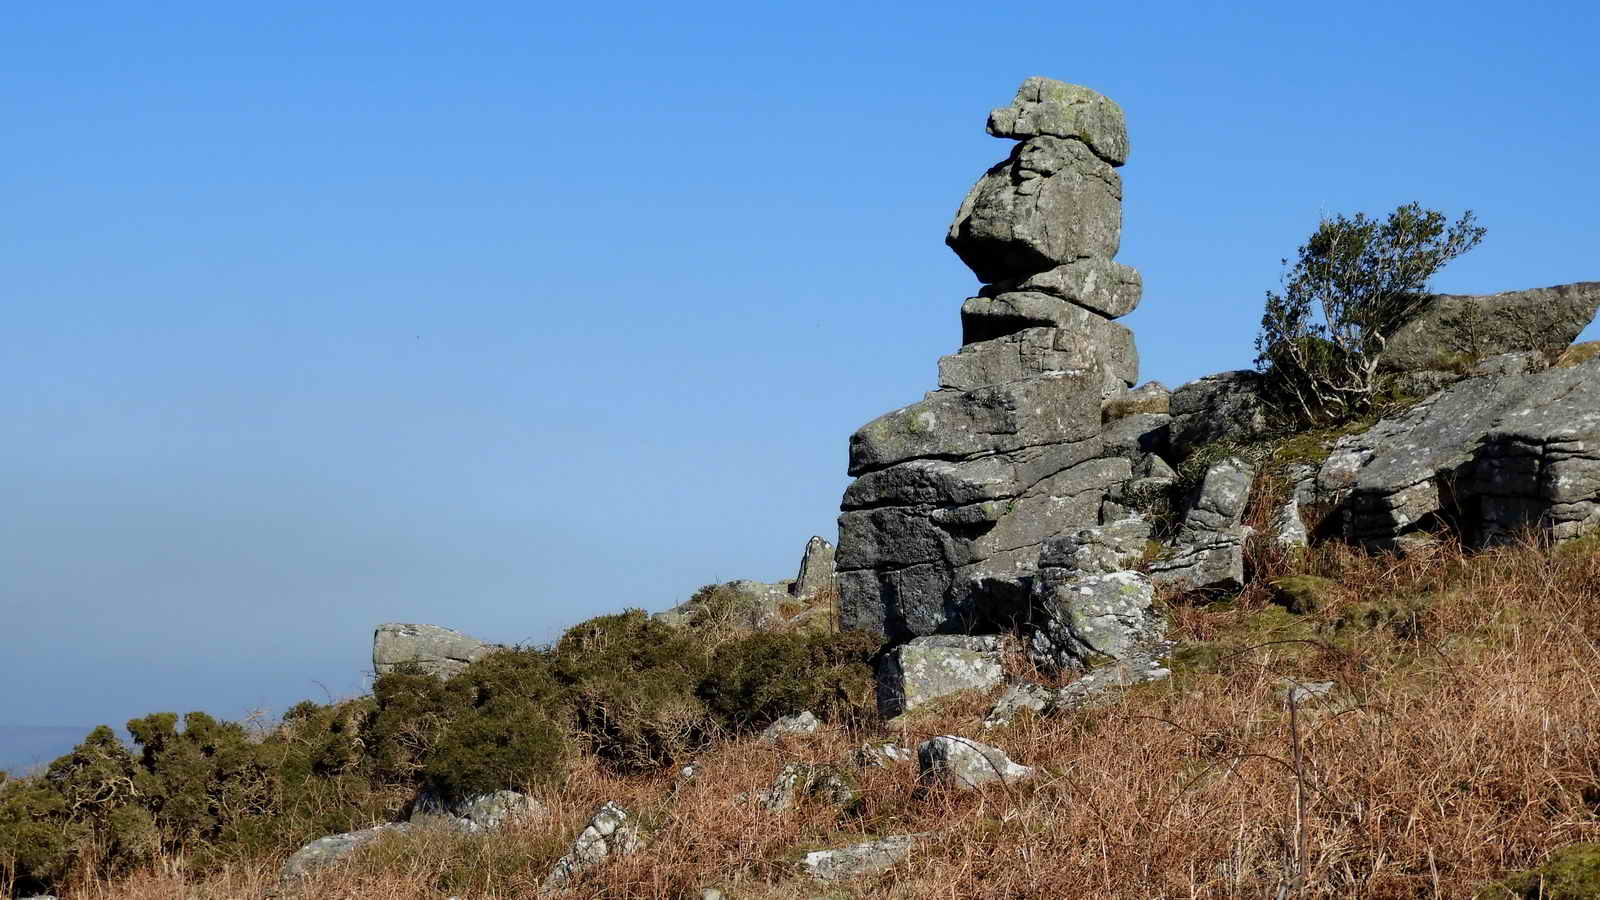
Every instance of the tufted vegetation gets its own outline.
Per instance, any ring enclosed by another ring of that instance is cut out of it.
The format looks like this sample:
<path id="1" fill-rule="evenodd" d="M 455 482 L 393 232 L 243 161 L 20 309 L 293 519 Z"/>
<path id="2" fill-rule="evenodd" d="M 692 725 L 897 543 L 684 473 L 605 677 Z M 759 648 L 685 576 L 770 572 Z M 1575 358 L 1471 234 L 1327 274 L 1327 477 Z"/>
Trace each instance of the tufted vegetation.
<path id="1" fill-rule="evenodd" d="M 446 681 L 405 668 L 376 679 L 371 696 L 325 705 L 307 701 L 288 709 L 277 726 L 262 733 L 200 713 L 157 713 L 127 722 L 132 750 L 104 725 L 37 777 L 0 779 L 0 896 L 44 890 L 75 881 L 119 876 L 177 856 L 195 872 L 215 871 L 288 851 L 324 834 L 343 832 L 400 816 L 420 787 L 456 797 L 500 789 L 559 786 L 584 759 L 620 774 L 653 771 L 703 749 L 721 735 L 735 736 L 808 707 L 826 719 L 855 722 L 871 712 L 869 660 L 878 644 L 861 634 L 728 634 L 673 627 L 633 610 L 582 622 L 550 647 L 516 648 L 489 655 Z"/>

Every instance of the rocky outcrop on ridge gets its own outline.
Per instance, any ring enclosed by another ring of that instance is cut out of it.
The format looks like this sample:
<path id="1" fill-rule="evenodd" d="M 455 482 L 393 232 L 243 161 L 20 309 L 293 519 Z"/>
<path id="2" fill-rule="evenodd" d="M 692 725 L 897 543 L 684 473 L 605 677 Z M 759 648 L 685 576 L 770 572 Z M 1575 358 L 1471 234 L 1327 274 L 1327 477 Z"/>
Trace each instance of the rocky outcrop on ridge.
<path id="1" fill-rule="evenodd" d="M 1113 260 L 1121 239 L 1121 181 L 1115 170 L 1127 157 L 1127 136 L 1121 109 L 1088 88 L 1030 77 L 1011 105 L 990 114 L 989 132 L 1021 141 L 1007 159 L 985 173 L 961 205 L 945 240 L 986 285 L 961 306 L 964 347 L 939 363 L 939 387 L 920 402 L 877 418 L 851 437 L 849 471 L 856 479 L 842 498 L 837 559 L 841 625 L 879 632 L 898 642 L 942 632 L 978 633 L 1002 629 L 1023 616 L 1041 545 L 1049 537 L 1100 524 L 1100 505 L 1110 489 L 1132 478 L 1141 450 L 1135 435 L 1109 455 L 1102 434 L 1102 401 L 1126 392 L 1137 380 L 1138 360 L 1131 331 L 1113 319 L 1135 309 L 1142 289 L 1138 272 Z"/>
<path id="2" fill-rule="evenodd" d="M 1599 358 L 1576 366 L 1523 375 L 1471 378 L 1453 385 L 1396 418 L 1383 420 L 1362 434 L 1341 438 L 1317 475 L 1317 487 L 1326 494 L 1341 498 L 1347 538 L 1383 547 L 1402 544 L 1408 536 L 1439 526 L 1449 527 L 1473 545 L 1501 542 L 1523 528 L 1534 527 L 1558 541 L 1576 537 L 1600 527 L 1600 362 Z"/>
<path id="3" fill-rule="evenodd" d="M 832 618 L 835 587 L 835 547 L 824 538 L 814 535 L 807 541 L 795 579 L 772 582 L 740 580 L 705 586 L 687 601 L 654 615 L 658 620 L 680 627 L 722 626 L 747 631 L 793 630 L 825 627 Z"/>
<path id="4" fill-rule="evenodd" d="M 1546 365 L 1555 360 L 1594 318 L 1600 307 L 1600 282 L 1585 282 L 1485 295 L 1433 295 L 1412 319 L 1390 336 L 1379 361 L 1389 371 L 1447 370 L 1505 354 L 1527 352 L 1539 354 Z"/>
<path id="5" fill-rule="evenodd" d="M 445 680 L 461 672 L 471 663 L 501 649 L 502 645 L 485 642 L 451 629 L 429 624 L 388 623 L 377 626 L 374 634 L 372 660 L 375 673 L 381 677 L 404 665 L 413 666 L 425 673 Z"/>

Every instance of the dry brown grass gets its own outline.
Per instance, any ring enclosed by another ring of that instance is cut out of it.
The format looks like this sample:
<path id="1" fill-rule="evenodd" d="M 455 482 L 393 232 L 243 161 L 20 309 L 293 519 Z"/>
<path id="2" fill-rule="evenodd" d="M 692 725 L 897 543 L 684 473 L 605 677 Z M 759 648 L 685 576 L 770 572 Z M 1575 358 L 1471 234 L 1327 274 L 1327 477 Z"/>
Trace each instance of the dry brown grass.
<path id="1" fill-rule="evenodd" d="M 874 734 L 838 730 L 773 746 L 747 740 L 720 745 L 702 759 L 701 775 L 674 794 L 669 776 L 623 779 L 590 765 L 541 797 L 552 817 L 478 842 L 434 836 L 402 837 L 283 896 L 357 899 L 526 897 L 599 803 L 615 799 L 655 829 L 650 849 L 579 879 L 572 896 L 694 898 L 714 884 L 733 897 L 800 898 L 821 892 L 795 870 L 802 851 L 893 833 L 928 833 L 909 859 L 886 875 L 830 889 L 835 896 L 930 898 L 1263 898 L 1298 885 L 1301 897 L 1467 897 L 1507 870 L 1536 864 L 1553 848 L 1600 834 L 1600 731 L 1594 716 L 1600 694 L 1600 556 L 1590 548 L 1553 551 L 1531 544 L 1472 555 L 1448 545 L 1411 557 L 1370 556 L 1335 546 L 1299 561 L 1296 568 L 1335 579 L 1340 585 L 1326 607 L 1295 618 L 1267 605 L 1265 588 L 1252 588 L 1232 603 L 1170 610 L 1180 638 L 1206 651 L 1183 656 L 1168 682 L 1138 688 L 1105 708 L 1051 719 L 1030 717 L 980 735 L 984 698 L 965 698 L 913 719 L 897 737 L 906 746 L 938 733 L 978 735 L 1046 773 L 1035 781 L 966 794 L 918 788 L 912 766 L 863 771 L 860 808 L 846 813 L 818 801 L 775 815 L 733 797 L 764 788 L 786 761 L 836 762 Z M 112 883 L 83 883 L 67 895 L 77 900 L 269 897 L 277 859 L 252 868 L 189 880 L 175 861 Z M 1296 778 L 1282 676 L 1339 682 L 1338 697 L 1300 711 L 1305 777 Z M 1265 576 L 1288 562 L 1262 550 L 1255 560 Z M 1422 612 L 1402 621 L 1382 613 L 1401 606 Z"/>

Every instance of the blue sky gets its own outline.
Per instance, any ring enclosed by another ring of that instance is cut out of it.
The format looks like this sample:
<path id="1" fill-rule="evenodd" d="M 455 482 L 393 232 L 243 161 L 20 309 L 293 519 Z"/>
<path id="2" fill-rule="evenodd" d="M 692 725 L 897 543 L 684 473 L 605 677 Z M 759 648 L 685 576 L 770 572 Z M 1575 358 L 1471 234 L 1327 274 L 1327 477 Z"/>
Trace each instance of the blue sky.
<path id="1" fill-rule="evenodd" d="M 8 673 L 0 725 L 112 725 L 151 711 L 202 709 L 227 716 L 360 692 L 375 623 L 428 620 L 501 641 L 544 642 L 578 619 L 631 606 L 661 610 L 709 581 L 790 577 L 810 534 L 832 537 L 851 430 L 933 387 L 936 359 L 959 344 L 958 306 L 978 285 L 941 240 L 963 193 L 1010 145 L 983 134 L 985 114 L 1034 73 L 1092 86 L 1123 104 L 1131 127 L 1122 260 L 1144 272 L 1145 302 L 1132 317 L 1147 377 L 1173 384 L 1249 363 L 1263 295 L 1322 213 L 1384 212 L 1403 202 L 1478 214 L 1488 238 L 1434 281 L 1442 291 L 1489 292 L 1598 278 L 1600 100 L 1591 65 L 1600 22 L 1593 3 L 1348 3 L 1331 5 L 1148 3 L 1016 8 L 950 3 L 874 7 L 826 2 L 759 4 L 72 3 L 10 8 L 0 36 L 0 308 L 0 616 Z"/>

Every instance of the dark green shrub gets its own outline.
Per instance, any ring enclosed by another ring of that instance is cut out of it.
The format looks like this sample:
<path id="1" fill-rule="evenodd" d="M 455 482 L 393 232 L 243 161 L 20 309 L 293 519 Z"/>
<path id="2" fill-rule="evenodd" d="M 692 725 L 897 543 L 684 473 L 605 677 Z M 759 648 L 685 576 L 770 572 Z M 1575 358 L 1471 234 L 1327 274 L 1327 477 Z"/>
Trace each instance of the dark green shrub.
<path id="1" fill-rule="evenodd" d="M 373 684 L 373 698 L 376 708 L 365 729 L 366 747 L 375 779 L 395 783 L 413 782 L 417 779 L 427 757 L 452 721 L 465 715 L 472 707 L 473 696 L 468 684 L 458 678 L 445 682 L 420 671 L 401 671 L 382 675 Z"/>
<path id="2" fill-rule="evenodd" d="M 74 819 L 66 799 L 41 778 L 9 779 L 0 786 L 0 895 L 10 896 L 10 890 L 26 895 L 47 890 L 62 880 L 71 869 L 78 848 L 85 845 L 91 836 L 87 827 Z"/>
<path id="3" fill-rule="evenodd" d="M 441 796 L 457 798 L 504 789 L 523 790 L 534 784 L 558 782 L 565 774 L 568 751 L 565 731 L 532 701 L 518 698 L 503 698 L 454 718 L 430 751 L 422 771 L 429 787 Z"/>
<path id="4" fill-rule="evenodd" d="M 861 631 L 838 634 L 759 633 L 719 646 L 699 692 L 721 723 L 738 730 L 761 728 L 780 717 L 808 709 L 830 721 L 854 721 L 869 715 L 874 708 L 872 659 L 879 648 L 879 640 Z"/>
<path id="5" fill-rule="evenodd" d="M 552 672 L 563 691 L 573 723 L 590 750 L 608 762 L 627 771 L 659 767 L 702 747 L 710 738 L 714 722 L 697 694 L 710 665 L 707 650 L 694 634 L 653 619 L 640 610 L 630 610 L 624 613 L 594 618 L 568 630 L 552 651 Z"/>
<path id="6" fill-rule="evenodd" d="M 281 811 L 278 773 L 238 723 L 221 722 L 202 712 L 191 712 L 184 717 L 184 729 L 178 732 L 174 713 L 159 713 L 128 722 L 128 729 L 143 751 L 133 782 L 141 803 L 151 812 L 166 844 L 202 862 L 235 856 L 240 833 L 259 834 Z"/>

